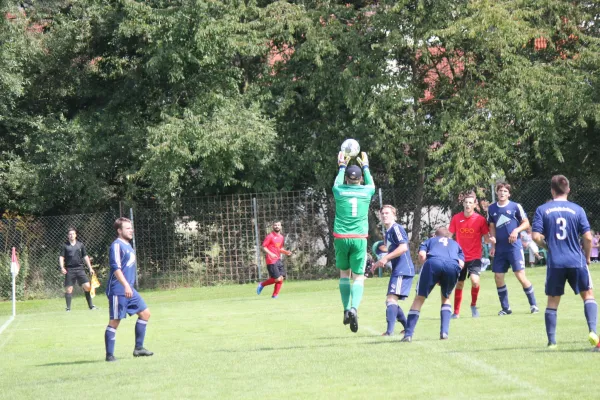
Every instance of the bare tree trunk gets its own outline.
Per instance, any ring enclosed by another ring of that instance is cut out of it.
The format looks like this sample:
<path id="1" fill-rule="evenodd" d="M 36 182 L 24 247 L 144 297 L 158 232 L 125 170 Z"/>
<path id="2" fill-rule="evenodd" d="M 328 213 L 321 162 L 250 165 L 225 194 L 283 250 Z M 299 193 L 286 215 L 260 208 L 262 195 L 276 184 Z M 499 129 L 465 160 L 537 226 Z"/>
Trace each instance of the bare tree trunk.
<path id="1" fill-rule="evenodd" d="M 411 232 L 410 248 L 411 254 L 416 257 L 417 250 L 421 242 L 421 235 L 420 237 L 421 230 L 422 212 L 424 195 L 425 175 L 425 163 L 426 153 L 422 148 L 417 151 L 418 165 L 418 181 L 415 194 L 415 202 L 413 214 L 413 220 Z"/>

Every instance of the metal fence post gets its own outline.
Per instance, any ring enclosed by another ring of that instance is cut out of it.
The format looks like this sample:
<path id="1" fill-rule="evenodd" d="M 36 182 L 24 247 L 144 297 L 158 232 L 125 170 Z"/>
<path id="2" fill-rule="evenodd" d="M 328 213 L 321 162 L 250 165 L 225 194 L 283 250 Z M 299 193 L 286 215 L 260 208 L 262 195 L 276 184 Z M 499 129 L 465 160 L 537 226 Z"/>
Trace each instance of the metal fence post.
<path id="1" fill-rule="evenodd" d="M 132 242 L 132 246 L 136 255 L 136 273 L 135 286 L 136 290 L 139 289 L 139 281 L 137 263 L 138 258 L 137 257 L 137 253 L 135 239 L 135 228 L 133 232 Z M 134 221 L 133 210 L 131 207 L 129 211 L 132 227 L 134 227 Z"/>
<path id="2" fill-rule="evenodd" d="M 257 201 L 256 197 L 253 197 L 252 200 L 253 207 L 255 235 L 256 249 L 256 262 L 258 270 L 258 276 L 259 280 L 262 280 L 261 265 L 260 256 L 260 252 L 259 229 L 258 224 L 257 205 Z"/>

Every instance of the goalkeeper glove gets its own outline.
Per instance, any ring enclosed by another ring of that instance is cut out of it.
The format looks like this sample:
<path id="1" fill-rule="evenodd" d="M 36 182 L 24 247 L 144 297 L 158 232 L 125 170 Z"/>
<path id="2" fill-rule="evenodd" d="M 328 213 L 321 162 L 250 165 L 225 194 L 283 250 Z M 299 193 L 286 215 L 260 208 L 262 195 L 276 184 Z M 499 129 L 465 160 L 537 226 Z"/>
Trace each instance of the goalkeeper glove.
<path id="1" fill-rule="evenodd" d="M 356 159 L 361 168 L 364 168 L 369 167 L 369 161 L 366 152 L 362 152 L 360 157 L 357 157 Z"/>
<path id="2" fill-rule="evenodd" d="M 340 151 L 338 155 L 338 166 L 341 168 L 346 168 L 350 158 L 349 156 L 346 156 L 344 152 Z"/>

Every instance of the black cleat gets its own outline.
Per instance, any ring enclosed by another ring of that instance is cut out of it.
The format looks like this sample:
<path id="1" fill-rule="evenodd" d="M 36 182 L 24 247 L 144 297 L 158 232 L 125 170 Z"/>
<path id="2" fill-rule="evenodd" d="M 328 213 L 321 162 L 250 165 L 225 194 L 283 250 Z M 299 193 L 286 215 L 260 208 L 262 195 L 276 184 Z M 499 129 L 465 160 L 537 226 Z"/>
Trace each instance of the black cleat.
<path id="1" fill-rule="evenodd" d="M 508 315 L 512 314 L 512 310 L 510 308 L 508 309 L 503 309 L 498 312 L 498 315 L 501 316 Z"/>
<path id="2" fill-rule="evenodd" d="M 402 342 L 411 343 L 412 341 L 412 336 L 405 336 L 399 341 Z"/>
<path id="3" fill-rule="evenodd" d="M 88 309 L 93 310 L 99 310 L 99 308 L 94 305 L 93 305 Z"/>
<path id="4" fill-rule="evenodd" d="M 106 355 L 106 357 L 105 361 L 108 362 L 115 362 L 117 359 L 113 356 L 115 355 Z"/>
<path id="5" fill-rule="evenodd" d="M 70 312 L 71 311 L 70 308 L 65 308 L 65 309 L 66 312 Z"/>
<path id="6" fill-rule="evenodd" d="M 134 357 L 141 357 L 148 356 L 152 356 L 154 353 L 142 347 L 138 348 L 135 348 L 133 354 Z"/>
<path id="7" fill-rule="evenodd" d="M 353 308 L 349 311 L 350 327 L 351 331 L 355 333 L 358 331 L 358 321 L 357 310 L 354 308 Z"/>
<path id="8" fill-rule="evenodd" d="M 348 325 L 350 322 L 349 310 L 345 310 L 344 313 L 343 323 L 344 325 Z"/>

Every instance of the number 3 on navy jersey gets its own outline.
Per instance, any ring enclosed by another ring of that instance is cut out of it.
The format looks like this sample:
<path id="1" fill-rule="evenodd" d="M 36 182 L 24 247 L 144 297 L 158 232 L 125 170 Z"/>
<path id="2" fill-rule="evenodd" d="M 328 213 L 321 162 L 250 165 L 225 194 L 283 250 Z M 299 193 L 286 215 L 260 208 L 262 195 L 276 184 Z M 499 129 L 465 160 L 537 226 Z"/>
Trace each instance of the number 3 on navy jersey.
<path id="1" fill-rule="evenodd" d="M 560 217 L 556 219 L 556 222 L 560 231 L 561 232 L 556 233 L 556 236 L 558 240 L 562 240 L 566 239 L 567 235 L 566 226 L 566 219 L 561 217 Z"/>
<path id="2" fill-rule="evenodd" d="M 351 209 L 351 213 L 352 217 L 356 217 L 357 215 L 358 203 L 358 199 L 356 198 L 350 198 L 349 201 L 352 207 Z"/>

